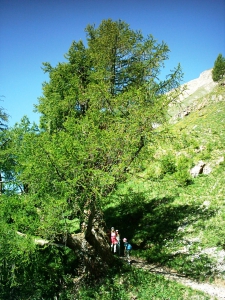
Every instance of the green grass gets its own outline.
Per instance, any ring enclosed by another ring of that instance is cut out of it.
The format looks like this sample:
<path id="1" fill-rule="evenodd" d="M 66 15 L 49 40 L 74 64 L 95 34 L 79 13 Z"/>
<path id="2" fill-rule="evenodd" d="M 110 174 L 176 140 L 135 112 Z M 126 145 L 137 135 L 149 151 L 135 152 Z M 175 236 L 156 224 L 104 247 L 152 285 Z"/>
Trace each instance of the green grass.
<path id="1" fill-rule="evenodd" d="M 225 163 L 220 159 L 225 157 L 225 89 L 217 86 L 211 93 L 207 94 L 203 91 L 198 91 L 184 101 L 183 106 L 192 105 L 196 108 L 186 117 L 170 125 L 170 131 L 165 135 L 160 127 L 156 131 L 156 136 L 164 136 L 157 143 L 149 146 L 149 151 L 155 154 L 140 164 L 138 173 L 134 171 L 125 184 L 121 184 L 115 192 L 103 201 L 103 206 L 106 222 L 109 229 L 112 225 L 120 230 L 121 238 L 125 237 L 133 244 L 132 256 L 144 259 L 149 263 L 166 266 L 185 276 L 192 278 L 198 281 L 212 281 L 217 277 L 225 279 L 225 274 L 217 273 L 215 259 L 202 251 L 214 247 L 220 250 L 225 248 Z M 85 285 L 76 292 L 76 299 L 122 300 L 135 299 L 168 299 L 172 300 L 185 299 L 212 299 L 202 293 L 191 289 L 174 281 L 166 279 L 162 276 L 127 265 L 120 267 L 118 263 L 118 268 L 112 269 L 101 281 Z M 200 175 L 196 178 L 191 178 L 189 170 L 201 160 L 210 165 L 212 171 L 207 175 Z M 173 114 L 178 113 L 174 108 Z M 75 296 L 72 292 L 71 300 Z M 70 299 L 68 294 L 66 299 Z"/>
<path id="2" fill-rule="evenodd" d="M 172 134 L 159 143 L 153 159 L 143 163 L 141 172 L 132 176 L 127 183 L 120 186 L 118 190 L 105 201 L 105 214 L 108 227 L 114 226 L 120 229 L 122 237 L 127 237 L 133 245 L 133 255 L 145 258 L 149 262 L 160 263 L 198 280 L 211 280 L 218 276 L 224 278 L 225 274 L 217 274 L 215 267 L 215 260 L 201 251 L 205 249 L 215 247 L 222 250 L 225 245 L 225 163 L 219 160 L 225 156 L 225 89 L 217 86 L 211 93 L 197 100 L 199 105 L 203 100 L 208 103 L 195 111 L 172 126 Z M 196 178 L 190 178 L 189 169 L 202 159 L 213 170 L 207 175 L 200 175 Z"/>
<path id="3" fill-rule="evenodd" d="M 188 96 L 179 103 L 170 106 L 168 112 L 171 117 L 171 118 L 177 115 L 180 111 L 184 111 L 187 107 L 191 108 L 195 108 L 192 110 L 198 109 L 200 104 L 201 105 L 208 105 L 209 103 L 217 101 L 219 96 L 223 95 L 224 97 L 224 88 L 220 86 L 217 86 L 210 91 L 209 93 L 205 87 L 201 87 L 197 89 L 194 93 Z"/>
<path id="4" fill-rule="evenodd" d="M 169 300 L 188 299 L 186 300 L 193 299 L 211 299 L 203 293 L 195 291 L 180 284 L 173 281 L 170 281 L 159 275 L 155 275 L 148 272 L 137 269 L 132 268 L 128 267 L 123 268 L 119 274 L 113 276 L 110 274 L 102 281 L 98 283 L 93 287 L 93 285 L 88 288 L 82 289 L 79 291 L 79 295 L 75 299 L 89 300 L 87 299 L 106 300 L 120 300 L 141 299 L 163 300 L 171 299 Z"/>

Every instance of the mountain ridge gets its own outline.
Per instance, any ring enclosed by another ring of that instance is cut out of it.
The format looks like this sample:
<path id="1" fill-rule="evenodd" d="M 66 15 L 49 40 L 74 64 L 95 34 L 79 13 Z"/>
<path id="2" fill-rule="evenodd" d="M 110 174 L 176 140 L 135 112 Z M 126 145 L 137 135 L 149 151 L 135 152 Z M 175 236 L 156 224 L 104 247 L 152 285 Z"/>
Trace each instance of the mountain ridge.
<path id="1" fill-rule="evenodd" d="M 217 83 L 213 81 L 212 76 L 212 69 L 208 69 L 210 70 L 206 70 L 200 73 L 199 77 L 192 80 L 180 86 L 182 87 L 186 86 L 186 90 L 185 91 L 180 98 L 180 100 L 183 100 L 192 95 L 199 90 L 201 90 L 203 93 L 204 94 L 208 93 L 213 90 Z"/>

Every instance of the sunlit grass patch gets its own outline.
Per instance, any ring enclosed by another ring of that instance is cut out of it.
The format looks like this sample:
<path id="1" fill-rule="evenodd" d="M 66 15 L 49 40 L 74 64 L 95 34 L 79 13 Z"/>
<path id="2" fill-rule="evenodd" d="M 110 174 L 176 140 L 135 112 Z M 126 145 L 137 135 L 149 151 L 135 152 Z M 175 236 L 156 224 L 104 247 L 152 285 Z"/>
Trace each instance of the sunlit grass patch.
<path id="1" fill-rule="evenodd" d="M 224 98 L 225 90 L 218 87 L 205 98 L 198 99 L 199 104 L 204 100 L 204 104 L 171 127 L 170 136 L 164 138 L 156 145 L 155 153 L 152 159 L 147 159 L 143 162 L 141 172 L 131 174 L 126 184 L 121 185 L 117 190 L 108 200 L 108 206 L 105 206 L 105 213 L 107 224 L 117 224 L 123 235 L 128 237 L 133 245 L 133 255 L 144 258 L 150 262 L 157 262 L 168 266 L 178 271 L 200 280 L 217 276 L 214 267 L 216 263 L 207 253 L 203 254 L 204 249 L 214 248 L 225 249 L 225 180 L 225 165 L 224 161 L 225 151 L 225 113 Z M 190 177 L 189 169 L 201 160 L 210 167 L 210 172 L 206 174 L 201 174 L 195 178 Z M 199 262 L 197 257 L 201 258 Z"/>
<path id="2" fill-rule="evenodd" d="M 151 299 L 157 300 L 166 299 L 174 300 L 181 299 L 197 299 L 206 300 L 211 298 L 203 293 L 184 286 L 174 281 L 167 280 L 163 276 L 159 275 L 151 274 L 150 272 L 128 267 L 122 270 L 119 274 L 115 275 L 109 275 L 100 283 L 99 283 L 94 286 L 80 290 L 78 297 L 75 299 L 88 299 L 111 300 L 120 299 L 124 300 L 137 299 L 144 299 L 142 300 Z"/>

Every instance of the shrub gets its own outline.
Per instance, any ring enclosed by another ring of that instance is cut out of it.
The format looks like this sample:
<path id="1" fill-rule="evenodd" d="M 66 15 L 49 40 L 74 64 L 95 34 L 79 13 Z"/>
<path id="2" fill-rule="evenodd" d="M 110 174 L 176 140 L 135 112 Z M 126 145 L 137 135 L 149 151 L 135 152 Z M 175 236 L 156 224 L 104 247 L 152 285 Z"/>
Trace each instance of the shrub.
<path id="1" fill-rule="evenodd" d="M 179 185 L 181 186 L 185 186 L 191 183 L 192 181 L 192 179 L 189 171 L 190 169 L 191 164 L 191 160 L 186 157 L 186 156 L 183 155 L 179 157 L 177 161 L 177 171 L 175 174 L 175 178 Z"/>
<path id="2" fill-rule="evenodd" d="M 220 80 L 224 77 L 225 73 L 225 58 L 221 55 L 223 54 L 219 54 L 215 62 L 214 63 L 214 67 L 212 71 L 212 75 L 213 81 L 217 81 L 216 82 Z"/>
<path id="3" fill-rule="evenodd" d="M 176 172 L 176 160 L 174 155 L 169 153 L 162 157 L 161 162 L 161 171 L 163 175 L 168 174 L 172 174 Z"/>

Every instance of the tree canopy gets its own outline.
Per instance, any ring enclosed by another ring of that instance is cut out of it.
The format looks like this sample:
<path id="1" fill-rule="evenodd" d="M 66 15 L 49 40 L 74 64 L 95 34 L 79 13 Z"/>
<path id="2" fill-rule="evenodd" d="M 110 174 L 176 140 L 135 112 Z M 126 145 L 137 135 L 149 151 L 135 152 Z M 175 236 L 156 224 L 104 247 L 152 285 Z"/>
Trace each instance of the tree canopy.
<path id="1" fill-rule="evenodd" d="M 81 261 L 80 268 L 95 276 L 100 276 L 106 267 L 113 263 L 113 258 L 110 254 L 106 235 L 104 217 L 101 211 L 104 198 L 115 189 L 120 182 L 125 181 L 129 173 L 138 166 L 142 158 L 149 154 L 148 145 L 158 137 L 154 129 L 154 124 L 163 124 L 167 118 L 167 109 L 171 101 L 175 101 L 180 93 L 179 85 L 183 75 L 179 64 L 165 79 L 161 79 L 161 72 L 165 62 L 169 57 L 169 48 L 165 42 L 158 43 L 151 35 L 144 37 L 141 32 L 132 30 L 127 23 L 113 20 L 103 20 L 97 29 L 94 25 L 88 25 L 86 29 L 87 41 L 74 41 L 65 56 L 66 62 L 59 63 L 54 67 L 49 63 L 43 63 L 44 72 L 49 73 L 49 81 L 43 84 L 43 93 L 35 110 L 40 113 L 40 128 L 30 125 L 26 119 L 9 132 L 10 148 L 10 156 L 12 164 L 14 183 L 17 187 L 17 192 L 14 196 L 14 205 L 10 209 L 5 202 L 3 206 L 2 221 L 5 232 L 10 229 L 14 232 L 18 231 L 20 236 L 13 234 L 15 242 L 18 246 L 22 237 L 30 237 L 34 244 L 41 245 L 40 239 L 33 238 L 38 235 L 44 245 L 63 245 L 71 249 Z M 8 215 L 3 213 L 8 210 Z"/>
<path id="2" fill-rule="evenodd" d="M 8 119 L 8 115 L 1 106 L 0 109 L 0 130 L 2 130 L 6 128 L 7 126 Z"/>
<path id="3" fill-rule="evenodd" d="M 7 168 L 5 163 L 5 159 L 2 151 L 5 147 L 7 143 L 7 139 L 5 139 L 5 129 L 7 128 L 8 116 L 7 114 L 1 106 L 0 109 L 0 147 L 1 151 L 0 158 L 0 196 L 2 192 L 2 179 L 3 181 L 2 175 L 3 169 L 6 173 L 7 172 L 6 170 Z"/>
<path id="4" fill-rule="evenodd" d="M 225 74 L 225 58 L 221 55 L 223 54 L 219 54 L 217 58 L 214 63 L 214 66 L 212 71 L 212 75 L 213 81 L 216 81 L 217 82 L 223 79 Z"/>

